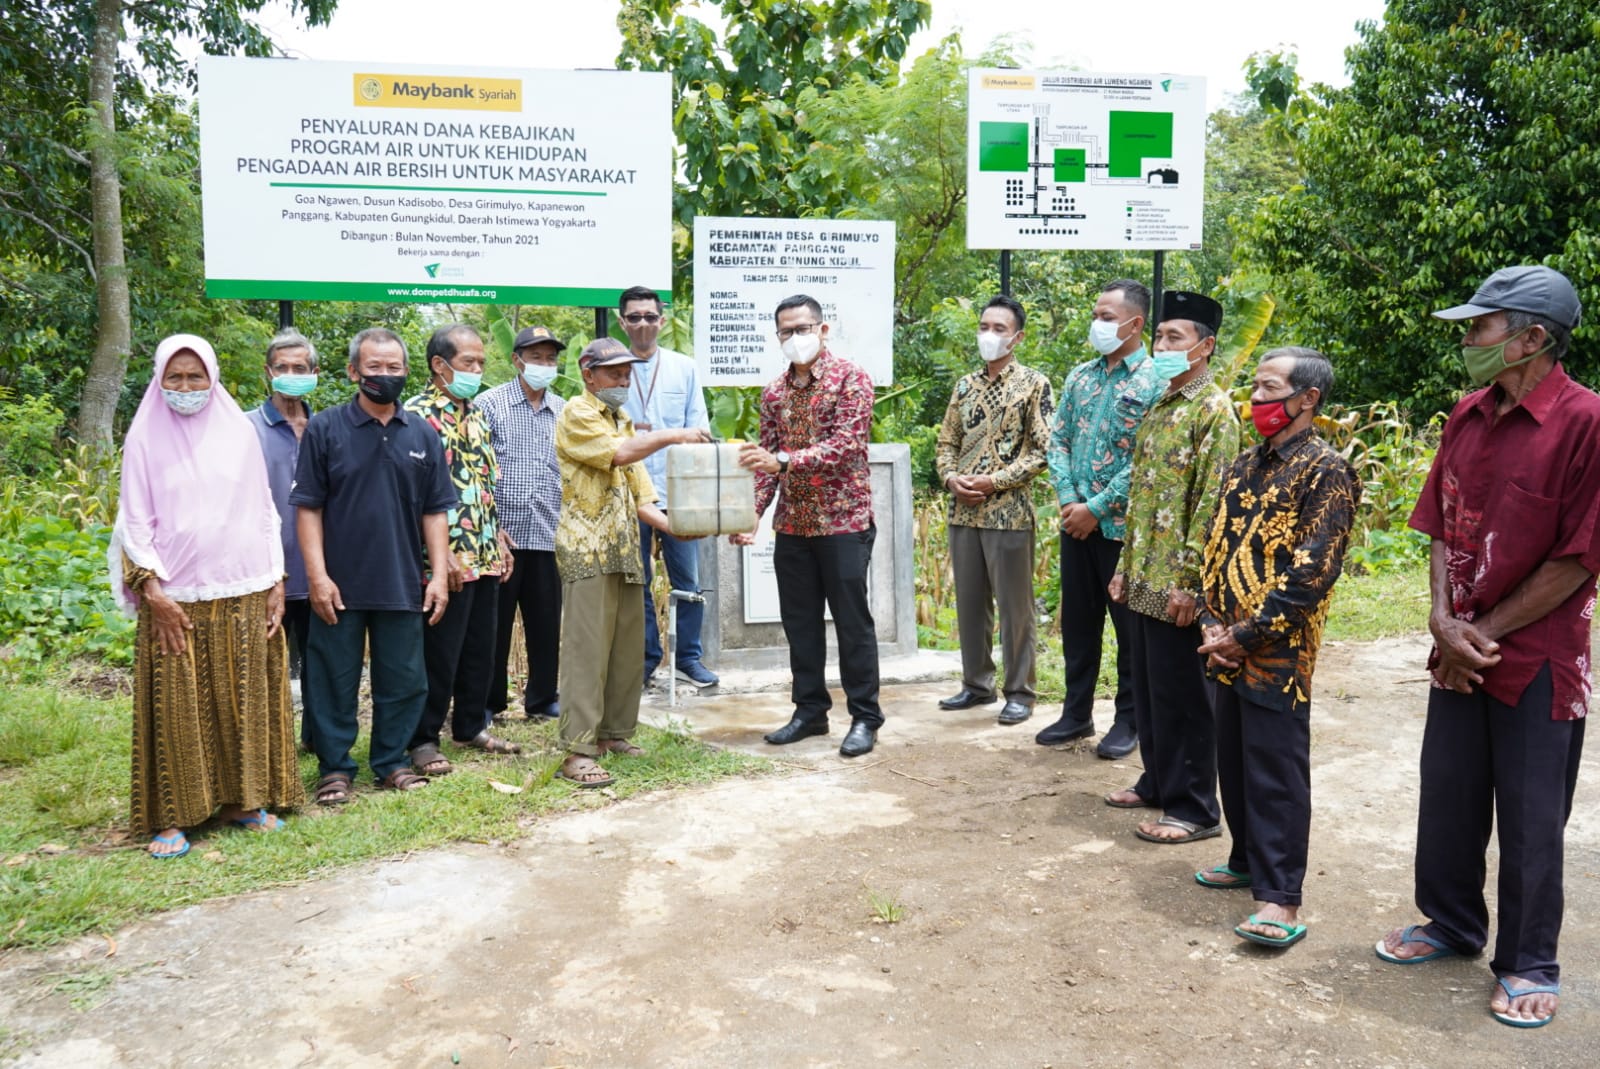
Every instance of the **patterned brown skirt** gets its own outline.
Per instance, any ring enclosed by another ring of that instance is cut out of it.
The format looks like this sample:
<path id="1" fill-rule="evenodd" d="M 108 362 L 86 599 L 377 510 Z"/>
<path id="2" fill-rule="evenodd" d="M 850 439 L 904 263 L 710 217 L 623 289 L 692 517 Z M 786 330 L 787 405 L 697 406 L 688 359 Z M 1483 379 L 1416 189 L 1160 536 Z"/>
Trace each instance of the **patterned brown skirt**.
<path id="1" fill-rule="evenodd" d="M 285 638 L 281 630 L 269 640 L 266 636 L 267 591 L 182 606 L 193 624 L 183 655 L 161 653 L 147 602 L 140 603 L 136 653 L 132 753 L 131 832 L 141 837 L 169 827 L 188 828 L 204 823 L 223 805 L 236 804 L 248 810 L 295 807 L 305 800 L 295 749 Z"/>

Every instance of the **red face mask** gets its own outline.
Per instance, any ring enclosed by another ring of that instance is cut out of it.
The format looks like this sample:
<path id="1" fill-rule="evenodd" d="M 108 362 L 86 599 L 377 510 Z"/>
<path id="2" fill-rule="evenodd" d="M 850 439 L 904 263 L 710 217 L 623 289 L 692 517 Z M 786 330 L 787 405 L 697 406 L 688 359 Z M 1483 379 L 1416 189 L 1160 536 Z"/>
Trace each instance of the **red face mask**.
<path id="1" fill-rule="evenodd" d="M 1298 390 L 1284 398 L 1268 402 L 1253 403 L 1251 407 L 1251 416 L 1253 424 L 1260 435 L 1265 438 L 1270 438 L 1292 423 L 1299 413 L 1289 414 L 1286 410 L 1286 402 L 1304 391 Z"/>

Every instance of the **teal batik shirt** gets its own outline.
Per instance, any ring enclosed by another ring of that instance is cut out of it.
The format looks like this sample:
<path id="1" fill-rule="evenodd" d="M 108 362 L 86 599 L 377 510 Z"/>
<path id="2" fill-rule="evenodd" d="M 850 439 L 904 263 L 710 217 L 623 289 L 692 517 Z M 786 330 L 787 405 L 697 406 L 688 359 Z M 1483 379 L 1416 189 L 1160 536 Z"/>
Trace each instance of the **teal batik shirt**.
<path id="1" fill-rule="evenodd" d="M 1122 541 L 1130 484 L 1132 457 L 1137 430 L 1147 411 L 1164 393 L 1168 384 L 1156 375 L 1146 350 L 1142 347 L 1111 369 L 1103 356 L 1074 367 L 1065 378 L 1048 449 L 1048 467 L 1059 505 L 1084 502 L 1099 519 L 1101 535 L 1109 539 Z"/>

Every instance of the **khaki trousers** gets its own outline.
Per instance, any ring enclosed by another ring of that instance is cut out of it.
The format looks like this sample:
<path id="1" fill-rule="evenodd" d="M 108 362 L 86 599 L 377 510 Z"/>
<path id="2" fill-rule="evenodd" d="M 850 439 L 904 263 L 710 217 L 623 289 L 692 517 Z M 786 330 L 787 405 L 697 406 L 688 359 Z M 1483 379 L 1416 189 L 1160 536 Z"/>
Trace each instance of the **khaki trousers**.
<path id="1" fill-rule="evenodd" d="M 991 696 L 995 693 L 995 666 L 992 653 L 995 623 L 995 607 L 998 602 L 1002 657 L 1005 669 L 1003 697 L 1031 708 L 1036 699 L 1035 624 L 1033 577 L 1035 558 L 1033 531 L 998 530 L 952 525 L 948 530 L 957 606 L 964 688 L 978 695 Z"/>
<path id="2" fill-rule="evenodd" d="M 598 741 L 630 739 L 636 730 L 643 682 L 643 585 L 627 583 L 621 574 L 603 574 L 563 584 L 559 686 L 561 710 L 558 733 L 567 751 L 593 757 L 599 755 Z"/>

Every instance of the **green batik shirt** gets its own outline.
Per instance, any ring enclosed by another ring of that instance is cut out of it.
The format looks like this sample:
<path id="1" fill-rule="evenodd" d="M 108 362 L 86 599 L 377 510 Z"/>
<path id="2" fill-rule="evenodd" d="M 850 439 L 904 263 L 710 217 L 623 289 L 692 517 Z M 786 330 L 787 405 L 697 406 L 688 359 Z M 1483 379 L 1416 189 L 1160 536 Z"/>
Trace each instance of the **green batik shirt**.
<path id="1" fill-rule="evenodd" d="M 439 434 L 458 503 L 447 512 L 449 548 L 463 572 L 462 581 L 473 581 L 483 576 L 498 576 L 503 568 L 498 538 L 499 526 L 494 496 L 499 470 L 486 417 L 469 402 L 464 406 L 431 382 L 424 392 L 404 402 L 405 409 L 426 421 Z"/>
<path id="2" fill-rule="evenodd" d="M 1084 503 L 1099 520 L 1099 531 L 1107 540 L 1123 540 L 1133 446 L 1138 427 L 1146 412 L 1164 394 L 1167 383 L 1156 375 L 1146 350 L 1142 347 L 1112 368 L 1102 356 L 1073 367 L 1064 381 L 1048 449 L 1048 465 L 1058 504 Z"/>
<path id="3" fill-rule="evenodd" d="M 992 381 L 982 368 L 959 379 L 954 388 L 937 441 L 936 468 L 942 486 L 953 476 L 989 475 L 995 482 L 995 493 L 978 505 L 965 505 L 951 496 L 948 517 L 949 525 L 999 530 L 1032 530 L 1036 522 L 1031 490 L 1033 479 L 1046 468 L 1046 454 L 1052 419 L 1051 387 L 1042 372 L 1011 362 Z"/>
<path id="4" fill-rule="evenodd" d="M 1177 391 L 1166 394 L 1153 405 L 1140 424 L 1134 448 L 1124 544 L 1119 565 L 1126 584 L 1128 606 L 1135 611 L 1171 623 L 1167 610 L 1168 592 L 1176 590 L 1200 597 L 1202 553 L 1223 474 L 1239 451 L 1240 425 L 1231 401 L 1206 372 Z"/>

